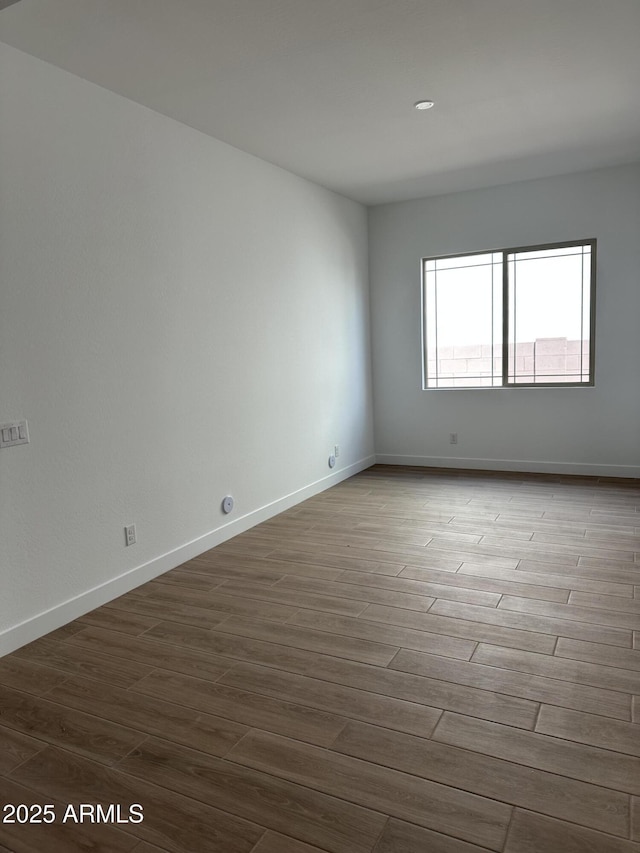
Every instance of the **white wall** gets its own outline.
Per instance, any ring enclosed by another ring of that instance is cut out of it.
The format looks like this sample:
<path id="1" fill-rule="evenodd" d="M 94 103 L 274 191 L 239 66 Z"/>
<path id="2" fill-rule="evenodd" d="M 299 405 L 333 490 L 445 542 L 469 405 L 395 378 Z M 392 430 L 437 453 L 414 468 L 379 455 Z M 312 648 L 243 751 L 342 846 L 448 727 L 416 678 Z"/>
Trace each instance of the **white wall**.
<path id="1" fill-rule="evenodd" d="M 0 422 L 28 418 L 32 443 L 0 451 L 0 651 L 4 653 L 371 463 L 373 451 L 371 416 L 366 212 L 363 207 L 20 52 L 0 44 Z M 235 495 L 237 525 L 225 529 L 219 502 L 227 492 Z M 335 443 L 342 445 L 337 473 L 328 479 L 328 454 Z M 136 523 L 139 544 L 125 549 L 123 526 Z"/>
<path id="2" fill-rule="evenodd" d="M 640 164 L 378 207 L 370 211 L 370 258 L 374 394 L 374 419 L 377 459 L 382 462 L 538 471 L 552 471 L 640 477 Z M 562 389 L 421 390 L 420 265 L 421 257 L 593 237 L 598 239 L 595 388 Z M 454 448 L 448 442 L 450 432 L 458 432 L 459 442 Z"/>

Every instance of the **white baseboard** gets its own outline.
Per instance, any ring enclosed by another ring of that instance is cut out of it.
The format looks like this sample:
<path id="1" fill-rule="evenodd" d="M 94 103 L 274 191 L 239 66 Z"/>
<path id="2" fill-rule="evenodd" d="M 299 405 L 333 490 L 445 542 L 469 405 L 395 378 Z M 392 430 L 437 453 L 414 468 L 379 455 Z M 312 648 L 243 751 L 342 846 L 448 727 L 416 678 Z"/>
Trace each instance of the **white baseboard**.
<path id="1" fill-rule="evenodd" d="M 640 478 L 640 466 L 562 462 L 555 462 L 524 460 L 512 460 L 481 458 L 433 457 L 391 454 L 376 454 L 376 463 L 381 464 L 426 467 L 436 467 L 531 473 L 547 473 L 624 478 Z"/>
<path id="2" fill-rule="evenodd" d="M 0 633 L 0 657 L 9 653 L 147 582 L 260 523 L 325 490 L 369 467 L 375 463 L 375 456 L 370 456 L 335 472 L 226 524 L 206 534 L 58 605 Z"/>

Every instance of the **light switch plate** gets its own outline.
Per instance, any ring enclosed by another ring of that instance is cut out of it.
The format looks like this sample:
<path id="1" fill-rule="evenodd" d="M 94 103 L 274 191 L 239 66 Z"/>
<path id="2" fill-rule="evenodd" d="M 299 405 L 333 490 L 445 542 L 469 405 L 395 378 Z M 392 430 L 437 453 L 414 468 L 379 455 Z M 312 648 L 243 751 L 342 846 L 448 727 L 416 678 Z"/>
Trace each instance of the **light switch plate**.
<path id="1" fill-rule="evenodd" d="M 10 447 L 16 445 L 29 443 L 29 434 L 27 420 L 4 423 L 0 424 L 0 448 Z"/>

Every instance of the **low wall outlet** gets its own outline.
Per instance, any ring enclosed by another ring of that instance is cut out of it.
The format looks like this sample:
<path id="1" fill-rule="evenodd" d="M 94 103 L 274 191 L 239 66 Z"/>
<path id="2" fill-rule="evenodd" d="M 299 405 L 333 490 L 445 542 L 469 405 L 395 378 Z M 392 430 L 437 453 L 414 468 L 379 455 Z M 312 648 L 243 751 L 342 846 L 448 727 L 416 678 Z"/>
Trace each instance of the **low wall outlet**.
<path id="1" fill-rule="evenodd" d="M 340 447 L 339 445 L 335 445 L 334 450 L 334 454 L 336 458 L 340 456 Z"/>
<path id="2" fill-rule="evenodd" d="M 135 525 L 125 526 L 125 540 L 127 547 L 136 543 L 136 530 Z"/>
<path id="3" fill-rule="evenodd" d="M 456 433 L 450 433 L 449 436 L 449 443 L 452 444 L 457 444 L 458 442 L 458 434 Z"/>

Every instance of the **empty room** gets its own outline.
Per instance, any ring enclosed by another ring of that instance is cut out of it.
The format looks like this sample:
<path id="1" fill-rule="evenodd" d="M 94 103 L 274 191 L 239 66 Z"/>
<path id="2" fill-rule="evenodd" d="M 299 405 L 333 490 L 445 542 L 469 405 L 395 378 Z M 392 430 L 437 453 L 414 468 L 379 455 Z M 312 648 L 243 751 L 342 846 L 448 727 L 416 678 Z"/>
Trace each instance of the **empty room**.
<path id="1" fill-rule="evenodd" d="M 640 853 L 640 3 L 634 0 L 0 0 L 0 853 Z"/>

